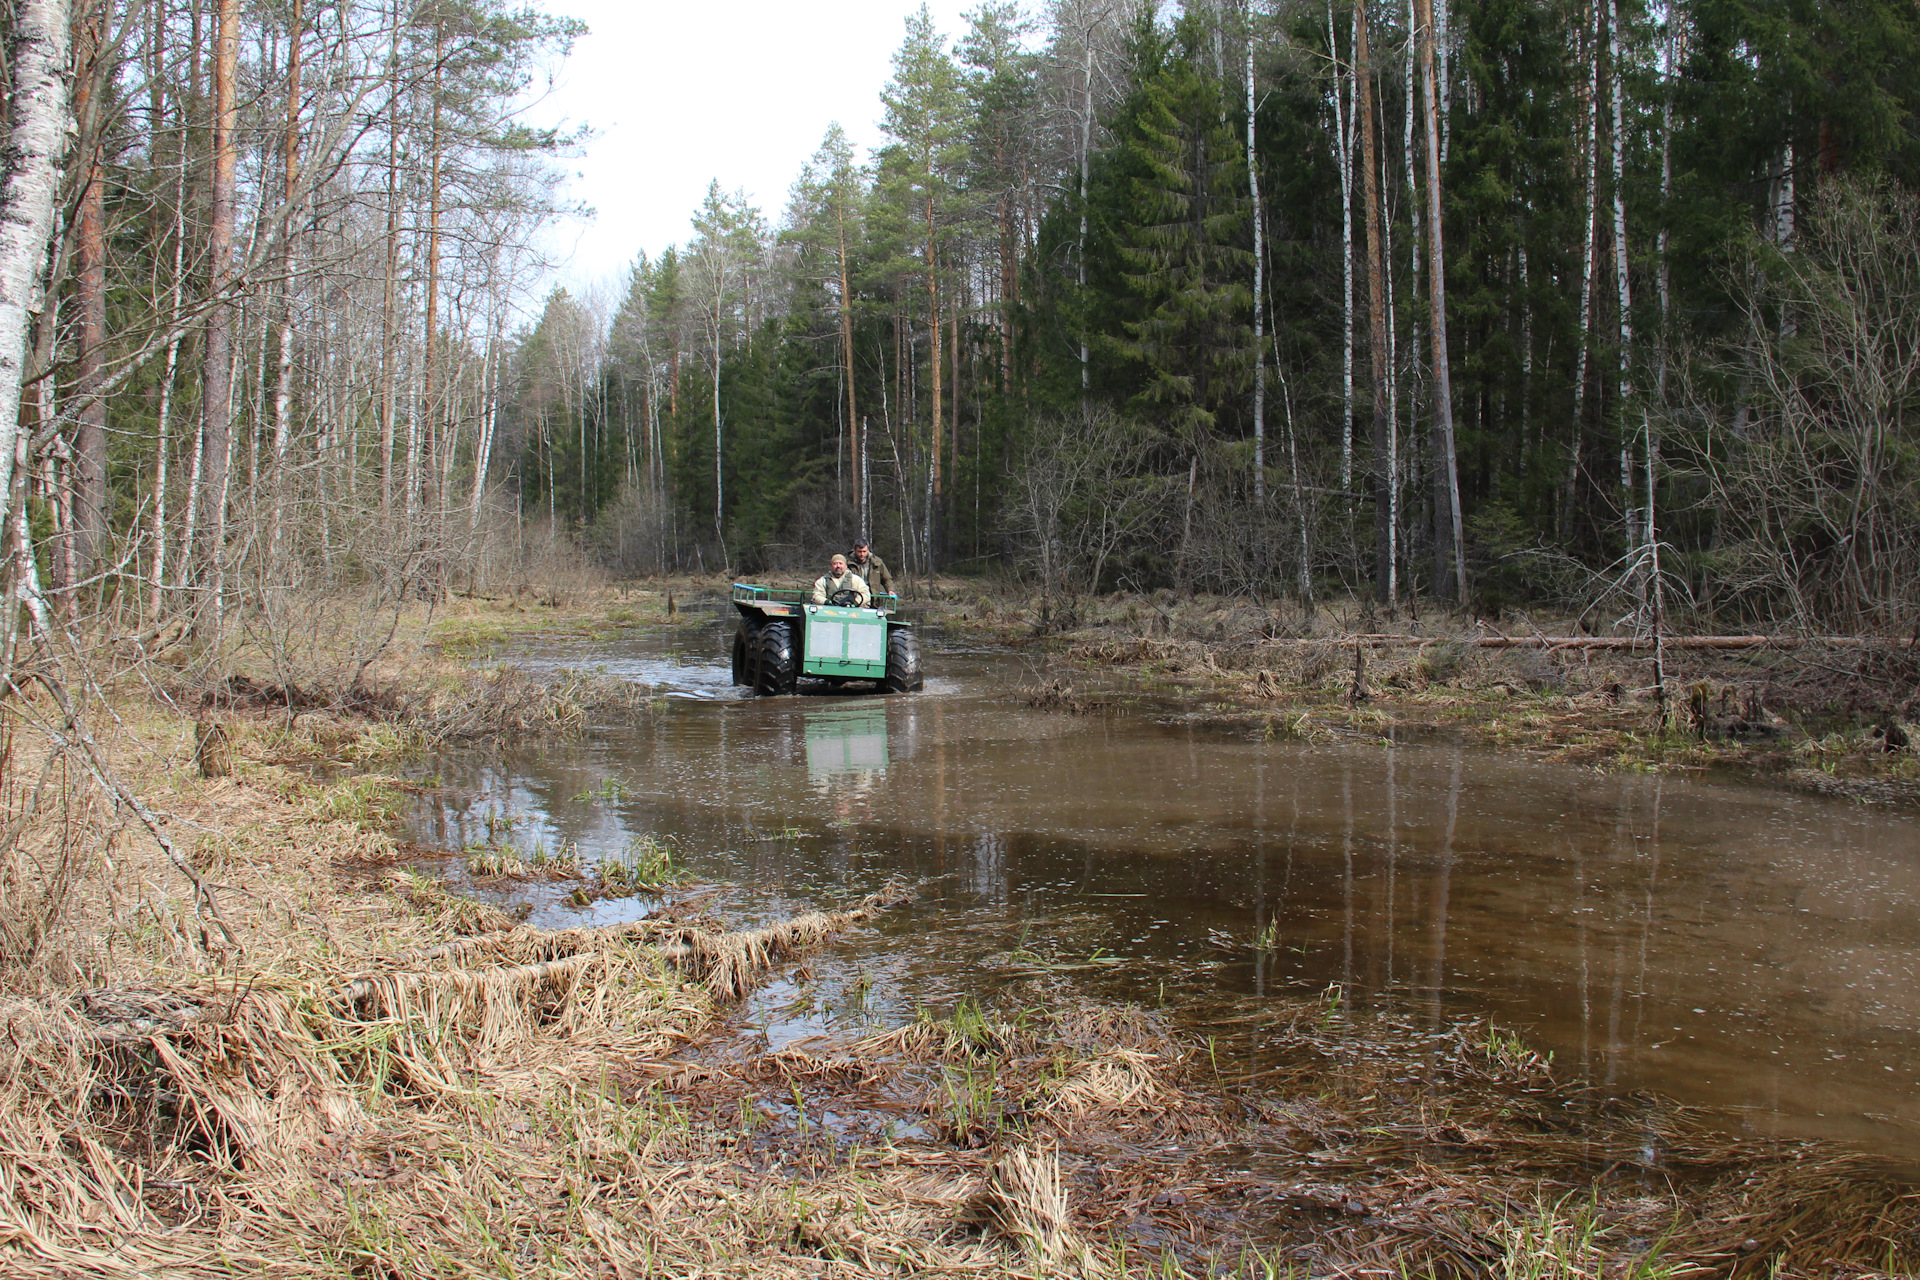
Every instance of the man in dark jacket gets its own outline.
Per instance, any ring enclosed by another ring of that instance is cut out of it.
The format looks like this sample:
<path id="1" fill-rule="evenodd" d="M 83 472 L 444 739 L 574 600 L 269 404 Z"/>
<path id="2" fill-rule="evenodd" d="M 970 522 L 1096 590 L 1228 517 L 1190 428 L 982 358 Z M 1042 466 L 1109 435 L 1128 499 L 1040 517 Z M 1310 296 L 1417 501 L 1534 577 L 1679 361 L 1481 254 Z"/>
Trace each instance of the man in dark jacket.
<path id="1" fill-rule="evenodd" d="M 879 557 L 872 555 L 868 542 L 862 539 L 856 542 L 853 553 L 849 558 L 849 565 L 852 571 L 860 575 L 873 592 L 893 594 L 890 574 L 884 563 Z"/>

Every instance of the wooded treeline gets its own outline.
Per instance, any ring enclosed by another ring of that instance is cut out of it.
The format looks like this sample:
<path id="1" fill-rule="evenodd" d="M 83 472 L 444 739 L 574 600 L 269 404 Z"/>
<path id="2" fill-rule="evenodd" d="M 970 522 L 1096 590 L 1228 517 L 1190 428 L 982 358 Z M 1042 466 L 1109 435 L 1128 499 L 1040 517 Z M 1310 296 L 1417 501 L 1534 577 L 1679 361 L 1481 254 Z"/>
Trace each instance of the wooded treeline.
<path id="1" fill-rule="evenodd" d="M 835 129 L 814 157 L 777 226 L 715 184 L 684 247 L 636 266 L 624 297 L 595 309 L 557 293 L 517 360 L 519 473 L 546 512 L 627 566 L 759 567 L 811 560 L 862 531 L 909 571 L 1018 563 L 1062 591 L 1177 585 L 1262 595 L 1355 591 L 1387 604 L 1467 590 L 1480 609 L 1544 598 L 1646 626 L 1660 603 L 1740 619 L 1873 628 L 1911 619 L 1920 562 L 1913 448 L 1915 98 L 1920 16 L 1899 2 L 1512 0 L 1152 5 L 1058 0 L 1041 16 L 989 2 L 953 40 L 912 18 L 881 104 L 889 143 L 864 163 Z"/>
<path id="2" fill-rule="evenodd" d="M 87 601 L 219 625 L 235 601 L 270 613 L 277 592 L 376 581 L 392 593 L 464 584 L 537 542 L 585 549 L 616 569 L 756 572 L 805 564 L 865 533 L 901 572 L 1016 566 L 1056 593 L 1169 586 L 1302 598 L 1352 591 L 1389 609 L 1465 591 L 1480 611 L 1541 599 L 1646 627 L 1663 607 L 1729 620 L 1869 629 L 1910 625 L 1920 589 L 1920 488 L 1912 410 L 1920 368 L 1919 13 L 1899 0 L 1196 0 L 1179 10 L 1127 0 L 1053 0 L 1042 13 L 988 0 L 952 38 L 913 16 L 880 103 L 888 143 L 868 157 L 831 129 L 776 221 L 715 182 L 684 245 L 639 263 L 610 297 L 550 295 L 535 324 L 509 332 L 539 223 L 555 215 L 545 160 L 569 140 L 519 123 L 524 91 L 577 29 L 487 0 L 386 0 L 311 8 L 309 0 L 24 0 L 9 13 L 7 231 L 21 222 L 36 31 L 69 44 L 49 57 L 74 128 L 57 153 L 51 231 L 28 270 L 21 407 L 7 413 L 11 563 L 68 612 Z M 0 322 L 18 292 L 0 271 Z"/>
<path id="3" fill-rule="evenodd" d="M 11 595 L 34 612 L 72 620 L 109 607 L 124 620 L 185 621 L 216 637 L 237 602 L 256 623 L 292 591 L 368 586 L 388 599 L 426 588 L 473 554 L 477 529 L 499 499 L 488 473 L 512 312 L 530 279 L 533 231 L 556 213 L 546 159 L 569 140 L 520 122 L 524 94 L 577 33 L 575 25 L 486 0 L 247 3 L 237 0 L 24 0 L 0 17 L 11 70 L 6 126 L 13 141 L 4 206 L 8 262 L 23 284 L 0 299 L 21 315 L 19 409 L 1 418 Z M 34 154 L 18 141 L 36 119 L 56 131 L 53 147 Z M 26 189 L 36 183 L 52 216 L 34 233 Z"/>

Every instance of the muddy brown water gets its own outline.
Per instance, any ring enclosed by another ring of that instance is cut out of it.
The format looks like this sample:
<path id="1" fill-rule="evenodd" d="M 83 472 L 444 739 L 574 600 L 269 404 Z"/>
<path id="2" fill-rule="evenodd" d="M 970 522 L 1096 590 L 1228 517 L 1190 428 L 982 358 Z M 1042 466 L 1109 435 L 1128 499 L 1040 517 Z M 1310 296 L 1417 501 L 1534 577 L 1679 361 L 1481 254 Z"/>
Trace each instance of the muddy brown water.
<path id="1" fill-rule="evenodd" d="M 429 765 L 437 779 L 412 818 L 417 838 L 451 850 L 496 839 L 526 852 L 571 844 L 589 864 L 647 836 L 667 842 L 729 917 L 754 922 L 852 898 L 900 875 L 920 882 L 914 903 L 758 992 L 737 1023 L 740 1037 L 776 1047 L 995 996 L 1038 975 L 1094 994 L 1159 1004 L 1199 1035 L 1219 1034 L 1229 1053 L 1258 1056 L 1257 1042 L 1234 1034 L 1268 997 L 1341 989 L 1351 1001 L 1442 1024 L 1482 1016 L 1552 1054 L 1557 1073 L 1621 1092 L 1647 1088 L 1724 1111 L 1731 1130 L 1830 1139 L 1920 1170 L 1920 825 L 1909 815 L 1729 783 L 1609 774 L 1447 744 L 1325 746 L 1261 741 L 1189 718 L 1174 724 L 1151 689 L 1131 711 L 1085 717 L 1026 709 L 1013 694 L 1036 677 L 1028 655 L 929 640 L 925 692 L 756 698 L 730 688 L 721 628 L 689 628 L 598 645 L 544 645 L 514 656 L 523 666 L 588 668 L 651 687 L 650 715 L 562 742 L 453 752 Z M 569 906 L 566 884 L 513 889 L 541 926 L 613 923 L 653 908 L 650 896 Z"/>

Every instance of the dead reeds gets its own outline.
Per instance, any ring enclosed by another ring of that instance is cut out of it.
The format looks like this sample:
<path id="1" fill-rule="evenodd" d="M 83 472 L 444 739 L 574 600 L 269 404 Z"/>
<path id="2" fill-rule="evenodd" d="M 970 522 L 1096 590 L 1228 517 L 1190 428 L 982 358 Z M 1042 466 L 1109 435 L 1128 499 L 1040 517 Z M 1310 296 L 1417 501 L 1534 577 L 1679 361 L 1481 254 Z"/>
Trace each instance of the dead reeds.
<path id="1" fill-rule="evenodd" d="M 701 1048 L 728 993 L 898 899 L 895 889 L 837 911 L 733 932 L 669 919 L 551 933 L 522 927 L 420 946 L 367 966 L 95 992 L 83 1000 L 18 1002 L 7 1011 L 17 1046 L 0 1075 L 0 1254 L 11 1274 L 572 1276 L 586 1274 L 882 1277 L 921 1272 L 1007 1276 L 1336 1275 L 1634 1277 L 1905 1274 L 1920 1258 L 1920 1208 L 1908 1190 L 1861 1159 L 1809 1144 L 1727 1139 L 1703 1115 L 1654 1098 L 1610 1098 L 1555 1081 L 1547 1061 L 1504 1032 L 1354 1012 L 1337 999 L 1268 999 L 1232 1035 L 1254 1072 L 1235 1076 L 1150 1010 L 1082 1001 L 1052 976 L 1029 982 L 998 1010 L 970 1004 L 895 1029 L 742 1057 Z"/>
<path id="2" fill-rule="evenodd" d="M 375 1185 L 387 1193 L 428 1180 L 419 1169 L 396 1185 L 394 1146 L 433 1132 L 483 1161 L 504 1109 L 550 1106 L 586 1087 L 601 1110 L 622 1095 L 612 1081 L 692 1038 L 722 1000 L 745 993 L 766 970 L 905 898 L 892 886 L 841 912 L 821 912 L 751 930 L 725 933 L 665 919 L 555 933 L 521 928 L 429 946 L 357 973 L 308 958 L 299 973 L 255 973 L 95 991 L 47 1001 L 16 1001 L 7 1011 L 14 1044 L 0 1076 L 0 1251 L 10 1274 L 129 1273 L 192 1267 L 173 1219 L 186 1204 L 222 1206 L 189 1237 L 208 1261 L 219 1256 L 218 1241 L 203 1232 L 245 1224 L 229 1259 L 272 1272 L 318 1244 L 309 1231 L 335 1236 L 367 1209 L 358 1191 Z M 315 1184 L 315 1170 L 376 1133 L 388 1147 L 389 1174 L 370 1180 L 358 1173 Z M 380 1212 L 426 1212 L 426 1204 L 388 1204 Z"/>

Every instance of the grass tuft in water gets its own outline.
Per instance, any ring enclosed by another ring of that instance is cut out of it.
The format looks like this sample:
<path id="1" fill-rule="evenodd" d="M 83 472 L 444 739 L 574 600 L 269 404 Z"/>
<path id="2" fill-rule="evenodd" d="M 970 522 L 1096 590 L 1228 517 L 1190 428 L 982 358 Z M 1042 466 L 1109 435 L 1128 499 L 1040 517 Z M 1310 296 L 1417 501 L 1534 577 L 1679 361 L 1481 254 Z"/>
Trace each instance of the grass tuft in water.
<path id="1" fill-rule="evenodd" d="M 600 896 L 618 897 L 656 890 L 684 882 L 689 875 L 675 858 L 669 846 L 658 838 L 650 835 L 632 838 L 621 852 L 603 858 L 597 867 Z"/>
<path id="2" fill-rule="evenodd" d="M 1490 1021 L 1486 1028 L 1486 1037 L 1480 1048 L 1490 1064 L 1503 1074 L 1523 1079 L 1551 1074 L 1552 1052 L 1543 1054 L 1533 1049 L 1516 1033 L 1503 1030 Z"/>

